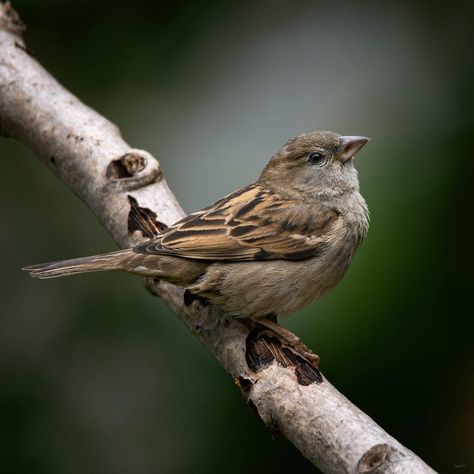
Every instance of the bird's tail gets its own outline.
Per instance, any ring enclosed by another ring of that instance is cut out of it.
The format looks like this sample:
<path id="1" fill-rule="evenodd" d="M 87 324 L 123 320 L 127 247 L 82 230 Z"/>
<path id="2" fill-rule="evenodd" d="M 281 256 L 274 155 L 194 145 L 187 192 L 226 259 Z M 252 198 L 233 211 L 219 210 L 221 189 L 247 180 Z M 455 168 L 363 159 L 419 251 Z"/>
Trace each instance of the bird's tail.
<path id="1" fill-rule="evenodd" d="M 131 266 L 138 254 L 131 249 L 123 250 L 99 255 L 47 263 L 24 267 L 22 270 L 29 272 L 30 276 L 41 279 L 46 279 L 67 276 L 75 274 L 98 271 L 117 270 L 128 270 Z"/>

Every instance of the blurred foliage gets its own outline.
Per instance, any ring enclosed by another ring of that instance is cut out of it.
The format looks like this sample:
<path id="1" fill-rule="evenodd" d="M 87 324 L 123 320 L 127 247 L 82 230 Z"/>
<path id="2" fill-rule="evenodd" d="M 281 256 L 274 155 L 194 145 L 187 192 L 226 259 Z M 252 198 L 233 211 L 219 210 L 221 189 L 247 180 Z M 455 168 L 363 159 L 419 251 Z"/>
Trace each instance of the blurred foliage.
<path id="1" fill-rule="evenodd" d="M 441 472 L 473 472 L 472 428 L 474 388 L 472 338 L 472 156 L 473 62 L 472 2 L 373 2 L 257 1 L 146 2 L 19 0 L 13 3 L 28 26 L 28 45 L 57 79 L 86 102 L 120 126 L 125 138 L 134 146 L 147 149 L 158 156 L 171 186 L 189 212 L 252 180 L 284 139 L 309 129 L 332 129 L 341 133 L 369 135 L 374 139 L 358 158 L 362 189 L 371 210 L 372 227 L 346 278 L 328 297 L 284 322 L 321 354 L 323 371 L 342 392 L 393 435 Z M 145 293 L 136 278 L 121 274 L 100 274 L 47 282 L 33 281 L 19 271 L 21 265 L 112 250 L 113 242 L 91 214 L 23 145 L 1 139 L 2 168 L 0 241 L 2 250 L 0 341 L 0 473 L 97 473 L 315 471 L 286 440 L 274 441 L 244 403 L 229 377 L 161 302 Z"/>

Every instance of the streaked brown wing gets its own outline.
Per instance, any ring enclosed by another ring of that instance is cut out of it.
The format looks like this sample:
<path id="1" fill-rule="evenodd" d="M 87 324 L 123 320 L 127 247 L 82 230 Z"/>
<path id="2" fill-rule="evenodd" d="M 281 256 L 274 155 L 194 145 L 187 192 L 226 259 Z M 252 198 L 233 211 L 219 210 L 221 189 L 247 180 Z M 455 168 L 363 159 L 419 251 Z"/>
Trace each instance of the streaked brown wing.
<path id="1" fill-rule="evenodd" d="M 340 215 L 334 210 L 324 206 L 315 209 L 313 205 L 309 214 L 301 204 L 283 199 L 258 185 L 251 185 L 225 197 L 209 207 L 188 216 L 167 229 L 155 238 L 136 247 L 136 251 L 145 253 L 170 255 L 188 258 L 210 260 L 239 261 L 285 259 L 289 260 L 303 260 L 317 255 L 325 245 L 325 234 L 335 225 Z"/>

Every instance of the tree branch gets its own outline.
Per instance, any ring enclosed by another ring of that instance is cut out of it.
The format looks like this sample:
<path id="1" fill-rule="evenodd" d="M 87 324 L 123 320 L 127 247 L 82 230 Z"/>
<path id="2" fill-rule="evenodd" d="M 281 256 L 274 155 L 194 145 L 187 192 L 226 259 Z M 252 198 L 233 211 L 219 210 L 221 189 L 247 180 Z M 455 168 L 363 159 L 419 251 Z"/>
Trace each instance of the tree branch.
<path id="1" fill-rule="evenodd" d="M 150 236 L 147 230 L 133 225 L 138 215 L 146 218 L 152 227 L 161 228 L 162 223 L 171 224 L 183 217 L 184 213 L 163 177 L 158 161 L 146 151 L 131 148 L 122 138 L 117 127 L 81 102 L 58 83 L 30 54 L 22 38 L 25 28 L 10 4 L 0 4 L 0 135 L 15 138 L 25 144 L 70 188 L 88 205 L 121 247 L 129 247 Z M 251 327 L 215 309 L 185 297 L 182 289 L 158 280 L 146 279 L 149 290 L 159 295 L 216 358 L 239 385 L 246 400 L 255 407 L 261 419 L 272 432 L 284 435 L 313 463 L 326 473 L 430 473 L 435 472 L 419 458 L 390 436 L 335 389 L 321 374 L 318 369 L 286 350 L 276 335 L 266 330 Z"/>

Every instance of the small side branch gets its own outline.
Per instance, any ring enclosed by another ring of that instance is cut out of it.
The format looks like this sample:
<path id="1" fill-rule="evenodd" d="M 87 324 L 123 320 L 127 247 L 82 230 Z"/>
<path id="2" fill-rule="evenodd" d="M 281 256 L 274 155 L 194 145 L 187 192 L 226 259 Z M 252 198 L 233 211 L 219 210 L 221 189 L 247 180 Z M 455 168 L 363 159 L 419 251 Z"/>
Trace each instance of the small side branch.
<path id="1" fill-rule="evenodd" d="M 159 230 L 183 217 L 184 213 L 163 177 L 158 161 L 147 152 L 131 148 L 122 138 L 117 127 L 83 103 L 64 88 L 31 56 L 23 40 L 24 26 L 10 4 L 0 4 L 0 135 L 17 139 L 26 145 L 71 189 L 88 205 L 121 247 L 128 247 L 148 238 Z M 260 417 L 272 432 L 287 437 L 304 456 L 326 473 L 430 473 L 435 472 L 419 458 L 389 435 L 334 388 L 315 367 L 287 352 L 278 337 L 265 329 L 252 328 L 197 300 L 186 298 L 182 289 L 157 280 L 147 279 L 147 287 L 165 301 L 192 332 L 209 350 L 238 384 L 247 402 L 255 407 Z"/>

